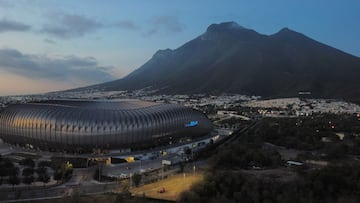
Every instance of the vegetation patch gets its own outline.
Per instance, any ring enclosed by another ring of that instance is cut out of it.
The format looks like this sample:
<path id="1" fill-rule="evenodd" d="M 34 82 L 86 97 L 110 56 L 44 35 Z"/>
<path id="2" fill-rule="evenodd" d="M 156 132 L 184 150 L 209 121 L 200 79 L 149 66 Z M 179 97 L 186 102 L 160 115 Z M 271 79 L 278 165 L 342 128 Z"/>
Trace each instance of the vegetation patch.
<path id="1" fill-rule="evenodd" d="M 237 135 L 237 139 L 216 148 L 209 159 L 210 166 L 205 174 L 204 180 L 196 184 L 182 194 L 178 200 L 180 202 L 283 202 L 360 202 L 360 163 L 358 159 L 360 144 L 360 122 L 354 115 L 335 115 L 321 114 L 310 117 L 286 118 L 265 118 L 241 134 Z M 294 160 L 288 160 L 284 157 L 295 157 Z"/>

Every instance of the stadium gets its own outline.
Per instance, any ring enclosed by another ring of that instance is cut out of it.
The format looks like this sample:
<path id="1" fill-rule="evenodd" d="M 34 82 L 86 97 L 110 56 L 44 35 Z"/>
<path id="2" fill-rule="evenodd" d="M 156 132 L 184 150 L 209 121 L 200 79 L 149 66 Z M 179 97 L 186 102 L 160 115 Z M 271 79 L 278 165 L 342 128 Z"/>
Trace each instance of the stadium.
<path id="1" fill-rule="evenodd" d="M 136 100 L 120 101 L 101 101 L 79 100 L 53 100 L 33 103 L 19 104 L 12 104 L 0 112 L 0 136 L 4 142 L 16 145 L 51 151 L 78 152 L 91 152 L 95 150 L 128 149 L 136 150 L 150 148 L 202 137 L 210 133 L 212 129 L 212 124 L 204 114 L 193 109 L 179 105 L 148 102 Z"/>

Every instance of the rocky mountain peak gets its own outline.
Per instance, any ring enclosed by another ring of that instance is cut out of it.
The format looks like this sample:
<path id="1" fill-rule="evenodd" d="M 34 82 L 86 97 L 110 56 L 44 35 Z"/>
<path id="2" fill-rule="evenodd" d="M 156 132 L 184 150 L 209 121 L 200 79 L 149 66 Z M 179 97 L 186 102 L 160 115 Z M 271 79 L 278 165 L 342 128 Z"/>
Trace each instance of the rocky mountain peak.
<path id="1" fill-rule="evenodd" d="M 244 27 L 239 25 L 238 23 L 231 21 L 232 22 L 227 22 L 216 24 L 212 24 L 207 28 L 207 32 L 217 32 L 221 31 L 238 30 L 247 30 Z"/>
<path id="2" fill-rule="evenodd" d="M 162 49 L 157 51 L 153 56 L 153 58 L 165 57 L 169 55 L 173 50 L 168 48 L 166 49 Z"/>

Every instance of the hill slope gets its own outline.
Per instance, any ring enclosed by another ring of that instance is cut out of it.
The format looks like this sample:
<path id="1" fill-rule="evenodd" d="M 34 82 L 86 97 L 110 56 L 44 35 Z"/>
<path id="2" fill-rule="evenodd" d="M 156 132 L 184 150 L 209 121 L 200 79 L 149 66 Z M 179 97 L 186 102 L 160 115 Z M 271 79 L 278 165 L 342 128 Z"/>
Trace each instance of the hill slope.
<path id="1" fill-rule="evenodd" d="M 208 93 L 214 94 L 229 93 L 237 93 L 251 95 L 259 95 L 267 97 L 273 97 L 296 96 L 299 91 L 311 91 L 314 97 L 360 99 L 360 83 L 358 79 L 360 75 L 360 59 L 324 44 L 320 43 L 292 30 L 285 28 L 272 35 L 262 35 L 253 30 L 247 29 L 233 22 L 210 25 L 205 33 L 174 50 L 167 49 L 156 52 L 152 58 L 141 67 L 122 79 L 95 86 L 107 90 L 131 90 L 149 87 L 156 89 L 160 89 L 159 93 L 175 94 Z"/>

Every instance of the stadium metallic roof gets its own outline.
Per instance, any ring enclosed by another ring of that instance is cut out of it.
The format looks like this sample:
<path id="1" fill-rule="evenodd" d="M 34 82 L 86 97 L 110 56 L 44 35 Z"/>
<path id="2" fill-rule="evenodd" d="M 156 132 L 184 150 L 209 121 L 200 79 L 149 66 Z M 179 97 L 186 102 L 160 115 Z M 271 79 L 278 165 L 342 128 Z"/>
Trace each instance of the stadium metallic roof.
<path id="1" fill-rule="evenodd" d="M 208 133 L 212 130 L 212 125 L 205 115 L 197 111 L 187 107 L 173 104 L 164 104 L 134 100 L 120 101 L 72 100 L 55 100 L 42 102 L 12 105 L 3 110 L 0 114 L 0 136 L 7 142 L 23 145 L 30 145 L 35 147 L 59 150 L 67 150 L 75 148 L 87 149 L 100 148 L 109 148 L 135 147 L 155 144 L 158 142 L 165 142 L 174 141 L 185 136 L 194 137 L 203 135 Z"/>

